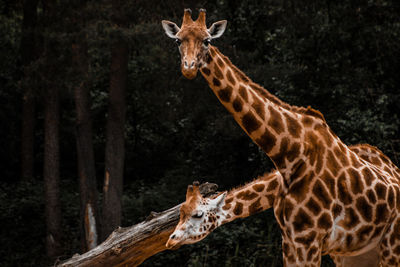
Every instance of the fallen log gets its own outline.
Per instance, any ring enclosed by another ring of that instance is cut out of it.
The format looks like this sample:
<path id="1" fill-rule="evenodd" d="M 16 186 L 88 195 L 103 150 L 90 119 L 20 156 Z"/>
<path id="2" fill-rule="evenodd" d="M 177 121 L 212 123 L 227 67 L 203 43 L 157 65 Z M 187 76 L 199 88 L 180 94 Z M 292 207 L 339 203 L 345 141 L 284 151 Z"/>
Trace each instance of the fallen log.
<path id="1" fill-rule="evenodd" d="M 179 209 L 181 204 L 161 212 L 153 212 L 147 217 L 145 221 L 130 227 L 116 229 L 104 242 L 91 250 L 81 255 L 76 254 L 71 258 L 57 265 L 60 267 L 68 267 L 77 266 L 81 267 L 88 266 L 94 267 L 101 266 L 136 266 L 140 264 L 145 260 L 153 255 L 158 253 L 166 249 L 165 245 L 169 236 L 173 231 L 179 220 Z M 217 188 L 217 184 L 205 183 L 200 186 L 200 191 L 203 196 L 209 196 L 216 192 Z"/>

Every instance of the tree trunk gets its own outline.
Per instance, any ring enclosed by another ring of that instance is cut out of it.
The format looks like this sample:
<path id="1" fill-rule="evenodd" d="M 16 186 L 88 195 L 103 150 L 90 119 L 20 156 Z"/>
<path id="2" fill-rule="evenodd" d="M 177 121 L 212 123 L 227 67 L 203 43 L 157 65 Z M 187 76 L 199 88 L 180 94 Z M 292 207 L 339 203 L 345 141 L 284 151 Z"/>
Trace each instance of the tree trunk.
<path id="1" fill-rule="evenodd" d="M 136 225 L 126 228 L 120 228 L 116 230 L 109 236 L 107 240 L 92 250 L 82 255 L 75 255 L 70 259 L 57 266 L 61 267 L 78 267 L 126 266 L 136 266 L 140 264 L 148 258 L 158 253 L 167 249 L 165 245 L 170 235 L 176 226 L 179 220 L 179 210 L 181 203 L 171 209 L 157 213 L 151 213 L 146 220 Z M 216 192 L 217 186 L 216 184 L 205 183 L 200 186 L 200 191 L 203 196 L 208 196 Z"/>
<path id="2" fill-rule="evenodd" d="M 61 214 L 59 196 L 59 182 L 60 178 L 59 171 L 59 92 L 55 82 L 47 78 L 54 76 L 54 65 L 52 61 L 55 56 L 54 47 L 50 45 L 50 41 L 46 39 L 44 57 L 45 65 L 45 69 L 47 69 L 47 75 L 44 76 L 42 83 L 45 87 L 44 130 L 44 166 L 43 171 L 45 191 L 45 201 L 46 205 L 45 209 L 46 221 L 46 248 L 49 259 L 53 260 L 61 254 Z M 54 4 L 53 0 L 43 1 L 44 11 L 45 27 L 50 29 L 54 11 Z"/>
<path id="3" fill-rule="evenodd" d="M 61 248 L 61 216 L 59 198 L 59 97 L 57 88 L 48 88 L 46 91 L 45 101 L 44 122 L 44 181 L 45 185 L 46 217 L 46 242 L 47 254 L 50 259 L 54 259 L 60 254 Z"/>
<path id="4" fill-rule="evenodd" d="M 106 136 L 105 163 L 105 174 L 103 190 L 102 229 L 102 240 L 104 240 L 114 229 L 120 225 L 121 221 L 121 204 L 123 180 L 124 160 L 125 153 L 124 144 L 124 130 L 126 107 L 125 97 L 127 84 L 128 50 L 128 44 L 122 37 L 114 42 L 112 49 L 111 70 L 109 96 L 109 101 Z M 118 17 L 121 7 L 120 1 L 113 1 L 113 5 L 114 17 Z M 117 27 L 122 27 L 120 22 Z"/>
<path id="5" fill-rule="evenodd" d="M 78 32 L 76 36 L 75 41 L 72 46 L 73 58 L 73 62 L 77 72 L 76 74 L 80 81 L 74 88 L 74 94 L 76 114 L 76 142 L 77 148 L 78 170 L 80 197 L 80 210 L 82 251 L 87 251 L 97 246 L 98 242 L 98 233 L 99 225 L 97 201 L 97 187 L 95 169 L 95 164 L 92 137 L 92 123 L 90 115 L 90 108 L 91 104 L 90 97 L 90 91 L 88 83 L 88 58 L 86 36 L 84 32 Z M 77 31 L 85 27 L 84 19 L 84 14 L 80 14 L 81 18 L 73 18 L 78 26 Z M 80 8 L 84 10 L 85 1 L 81 1 L 82 5 Z"/>
<path id="6" fill-rule="evenodd" d="M 79 188 L 80 188 L 81 211 L 80 215 L 81 219 L 81 228 L 82 248 L 84 252 L 97 246 L 98 240 L 98 225 L 97 190 L 92 135 L 92 124 L 90 116 L 90 91 L 87 83 L 88 75 L 87 46 L 82 35 L 82 42 L 73 44 L 73 56 L 74 64 L 78 70 L 82 80 L 74 89 L 74 94 L 76 113 L 76 138 L 78 165 Z"/>
<path id="7" fill-rule="evenodd" d="M 27 80 L 29 79 L 29 66 L 36 57 L 36 42 L 35 33 L 37 17 L 37 10 L 38 0 L 25 0 L 23 4 L 23 20 L 22 24 L 21 53 L 22 66 L 24 74 L 23 75 L 22 87 L 23 91 L 22 112 L 21 141 L 21 178 L 25 180 L 29 180 L 33 179 L 34 173 L 34 139 L 35 117 L 35 99 L 33 89 L 31 85 Z"/>

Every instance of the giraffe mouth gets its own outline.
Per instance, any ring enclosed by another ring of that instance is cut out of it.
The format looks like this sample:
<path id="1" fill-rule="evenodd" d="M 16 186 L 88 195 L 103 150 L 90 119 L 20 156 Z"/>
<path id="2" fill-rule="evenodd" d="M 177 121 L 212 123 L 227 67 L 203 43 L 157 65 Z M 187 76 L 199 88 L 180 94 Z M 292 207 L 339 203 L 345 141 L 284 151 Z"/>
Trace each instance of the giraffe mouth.
<path id="1" fill-rule="evenodd" d="M 182 68 L 182 73 L 184 77 L 190 80 L 194 79 L 197 75 L 198 69 L 197 67 L 193 69 L 186 69 Z"/>

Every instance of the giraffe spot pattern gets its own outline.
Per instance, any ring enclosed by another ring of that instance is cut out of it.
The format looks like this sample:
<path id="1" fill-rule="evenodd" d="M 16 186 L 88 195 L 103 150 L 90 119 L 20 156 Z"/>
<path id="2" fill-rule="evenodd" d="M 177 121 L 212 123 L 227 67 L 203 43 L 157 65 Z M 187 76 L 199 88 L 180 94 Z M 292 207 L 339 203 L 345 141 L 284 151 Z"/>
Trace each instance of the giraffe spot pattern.
<path id="1" fill-rule="evenodd" d="M 265 114 L 264 103 L 260 101 L 256 96 L 254 99 L 254 103 L 253 101 L 252 106 L 253 107 L 256 113 L 257 114 L 258 114 L 261 119 L 264 120 L 265 118 Z"/>
<path id="2" fill-rule="evenodd" d="M 351 203 L 352 202 L 352 198 L 350 194 L 348 193 L 349 191 L 346 184 L 346 177 L 344 171 L 339 177 L 337 181 L 338 192 L 338 196 L 342 203 L 346 205 Z"/>
<path id="3" fill-rule="evenodd" d="M 208 76 L 212 73 L 211 72 L 209 68 L 205 67 L 204 67 L 200 70 L 202 70 L 202 72 Z"/>
<path id="4" fill-rule="evenodd" d="M 242 109 L 243 105 L 243 101 L 238 97 L 236 97 L 232 104 L 233 106 L 233 108 L 236 112 L 240 112 Z"/>
<path id="5" fill-rule="evenodd" d="M 269 153 L 275 145 L 277 140 L 276 137 L 269 132 L 267 128 L 264 133 L 257 139 L 255 141 L 261 148 L 264 152 Z"/>
<path id="6" fill-rule="evenodd" d="M 235 196 L 239 199 L 246 200 L 251 200 L 257 197 L 259 195 L 256 193 L 250 191 L 250 190 L 246 190 L 241 192 Z"/>
<path id="7" fill-rule="evenodd" d="M 350 179 L 352 192 L 354 194 L 358 194 L 363 192 L 364 188 L 363 182 L 361 181 L 361 177 L 359 173 L 353 168 L 351 168 L 347 170 L 347 174 L 348 173 Z"/>
<path id="8" fill-rule="evenodd" d="M 321 208 L 319 204 L 320 203 L 317 203 L 313 197 L 311 197 L 308 202 L 307 202 L 305 206 L 316 216 L 320 213 L 322 209 Z"/>
<path id="9" fill-rule="evenodd" d="M 323 229 L 328 229 L 332 227 L 332 221 L 331 216 L 327 213 L 326 212 L 322 214 L 321 215 L 318 219 L 317 226 Z"/>
<path id="10" fill-rule="evenodd" d="M 302 127 L 301 126 L 296 119 L 286 113 L 284 113 L 287 124 L 288 130 L 291 135 L 295 138 L 301 137 L 300 136 L 301 131 Z"/>
<path id="11" fill-rule="evenodd" d="M 328 192 L 327 191 L 323 185 L 320 180 L 317 180 L 314 185 L 313 189 L 313 193 L 321 203 L 325 209 L 328 209 L 330 206 L 332 200 L 331 199 Z"/>
<path id="12" fill-rule="evenodd" d="M 386 198 L 386 188 L 383 184 L 379 183 L 378 182 L 375 186 L 375 191 L 378 197 L 378 199 L 383 200 Z"/>
<path id="13" fill-rule="evenodd" d="M 284 168 L 285 166 L 285 160 L 284 162 L 285 157 L 287 154 L 288 148 L 290 141 L 291 140 L 287 137 L 281 138 L 280 149 L 279 153 L 272 156 L 271 158 L 274 162 L 277 167 L 280 168 Z"/>
<path id="14" fill-rule="evenodd" d="M 248 101 L 248 97 L 247 90 L 243 85 L 240 85 L 239 90 L 239 94 L 243 99 L 244 101 Z"/>
<path id="15" fill-rule="evenodd" d="M 218 57 L 217 62 L 217 63 L 221 68 L 225 67 L 225 66 L 221 58 Z"/>
<path id="16" fill-rule="evenodd" d="M 311 127 L 314 122 L 314 120 L 309 116 L 303 116 L 302 118 L 302 122 L 305 127 Z"/>
<path id="17" fill-rule="evenodd" d="M 365 181 L 367 186 L 370 186 L 375 179 L 375 178 L 370 169 L 366 167 L 367 168 L 362 169 L 362 173 L 364 181 Z"/>
<path id="18" fill-rule="evenodd" d="M 332 211 L 335 219 L 336 217 L 337 219 L 338 215 L 339 217 L 343 209 L 342 206 L 336 203 L 333 206 Z"/>
<path id="19" fill-rule="evenodd" d="M 295 143 L 292 144 L 290 148 L 287 152 L 287 160 L 290 162 L 294 161 L 299 155 L 300 153 L 300 143 L 295 142 Z"/>
<path id="20" fill-rule="evenodd" d="M 249 211 L 250 215 L 254 214 L 263 210 L 263 209 L 260 202 L 261 198 L 260 196 L 256 201 L 249 206 Z"/>
<path id="21" fill-rule="evenodd" d="M 327 168 L 331 171 L 331 173 L 335 176 L 337 175 L 340 169 L 340 167 L 337 161 L 332 152 L 333 151 L 328 151 L 326 163 Z"/>
<path id="22" fill-rule="evenodd" d="M 258 120 L 256 118 L 252 112 L 249 112 L 242 117 L 242 122 L 243 126 L 249 134 L 261 127 L 261 122 Z"/>
<path id="23" fill-rule="evenodd" d="M 224 78 L 224 77 L 220 69 L 217 65 L 214 65 L 214 74 L 216 78 L 220 80 Z"/>
<path id="24" fill-rule="evenodd" d="M 278 185 L 278 182 L 275 180 L 271 181 L 268 185 L 267 190 L 269 192 L 275 190 L 275 189 Z"/>
<path id="25" fill-rule="evenodd" d="M 343 153 L 337 145 L 333 150 L 335 155 L 339 160 L 341 163 L 343 167 L 345 167 L 349 165 L 349 162 L 346 156 L 347 155 Z"/>
<path id="26" fill-rule="evenodd" d="M 233 213 L 236 215 L 238 215 L 242 214 L 243 210 L 243 204 L 241 202 L 237 202 L 234 208 Z"/>
<path id="27" fill-rule="evenodd" d="M 285 202 L 285 208 L 284 212 L 285 218 L 286 220 L 290 220 L 291 215 L 294 208 L 294 206 L 288 198 Z"/>
<path id="28" fill-rule="evenodd" d="M 227 87 L 218 91 L 218 95 L 221 100 L 225 102 L 229 102 L 232 94 L 233 88 L 231 86 L 227 86 Z"/>
<path id="29" fill-rule="evenodd" d="M 374 223 L 377 224 L 383 223 L 387 221 L 388 219 L 389 212 L 386 206 L 386 204 L 378 204 L 376 208 L 376 213 Z"/>
<path id="30" fill-rule="evenodd" d="M 274 109 L 273 107 L 269 106 L 268 105 L 268 110 L 270 114 L 270 117 L 268 121 L 268 125 L 272 128 L 274 129 L 274 130 L 277 134 L 281 134 L 284 130 L 284 126 L 283 122 L 282 117 L 279 112 Z"/>
<path id="31" fill-rule="evenodd" d="M 316 233 L 317 232 L 313 231 L 308 234 L 303 236 L 297 237 L 295 238 L 295 242 L 300 243 L 305 246 L 309 245 L 313 242 L 316 237 Z"/>
<path id="32" fill-rule="evenodd" d="M 374 192 L 370 189 L 368 189 L 366 193 L 367 196 L 369 201 L 371 204 L 375 204 L 377 200 Z"/>
<path id="33" fill-rule="evenodd" d="M 372 221 L 372 212 L 373 212 L 372 208 L 364 197 L 361 197 L 356 200 L 356 206 L 359 212 L 365 221 L 369 222 Z"/>
<path id="34" fill-rule="evenodd" d="M 294 230 L 297 232 L 301 232 L 314 226 L 313 220 L 311 218 L 304 210 L 305 209 L 301 208 L 298 211 L 298 212 L 294 218 L 293 223 Z"/>
<path id="35" fill-rule="evenodd" d="M 368 225 L 361 227 L 356 233 L 356 235 L 359 239 L 360 242 L 364 242 L 364 241 L 368 240 L 369 235 L 372 233 L 373 229 L 374 228 L 370 225 Z"/>
<path id="36" fill-rule="evenodd" d="M 346 208 L 345 213 L 346 215 L 344 219 L 344 227 L 349 230 L 354 228 L 360 221 L 355 211 L 351 208 Z"/>
<path id="37" fill-rule="evenodd" d="M 328 128 L 326 124 L 317 124 L 314 128 L 323 139 L 326 145 L 329 147 L 331 146 L 333 142 L 333 138 L 330 133 L 327 129 Z"/>
<path id="38" fill-rule="evenodd" d="M 230 83 L 234 86 L 235 86 L 236 82 L 233 76 L 232 75 L 231 71 L 228 69 L 226 75 L 227 78 Z"/>
<path id="39" fill-rule="evenodd" d="M 328 189 L 328 190 L 333 198 L 336 198 L 336 184 L 335 180 L 331 174 L 327 171 L 325 170 L 323 174 L 321 175 L 321 179 L 325 184 Z"/>
<path id="40" fill-rule="evenodd" d="M 265 186 L 264 184 L 255 184 L 254 186 L 253 184 L 253 189 L 257 192 L 262 192 L 264 190 Z M 271 184 L 272 183 L 274 182 L 278 183 L 275 181 L 273 181 L 269 184 L 268 189 L 269 187 Z"/>
<path id="41" fill-rule="evenodd" d="M 214 77 L 212 81 L 214 86 L 220 86 L 221 84 L 221 83 L 218 79 Z"/>

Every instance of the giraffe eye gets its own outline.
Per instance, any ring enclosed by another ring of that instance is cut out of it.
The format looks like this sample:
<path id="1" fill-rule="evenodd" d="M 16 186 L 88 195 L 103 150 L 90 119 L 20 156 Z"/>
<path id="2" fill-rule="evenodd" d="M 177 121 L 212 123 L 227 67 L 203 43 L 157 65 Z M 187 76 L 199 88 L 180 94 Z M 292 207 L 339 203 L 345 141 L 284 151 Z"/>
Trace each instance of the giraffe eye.
<path id="1" fill-rule="evenodd" d="M 203 212 L 202 211 L 198 211 L 192 215 L 192 217 L 197 219 L 202 218 L 203 214 Z"/>
<path id="2" fill-rule="evenodd" d="M 176 42 L 178 46 L 180 46 L 182 42 L 181 40 L 177 38 L 176 40 L 175 38 L 175 42 Z"/>
<path id="3" fill-rule="evenodd" d="M 208 47 L 211 41 L 209 40 L 211 39 L 205 39 L 203 42 L 204 46 L 207 47 Z"/>

